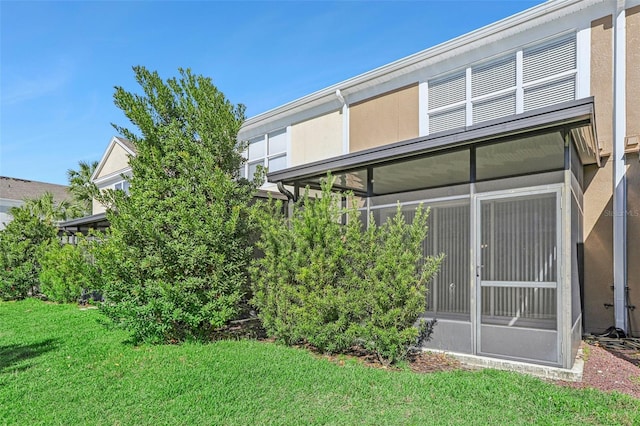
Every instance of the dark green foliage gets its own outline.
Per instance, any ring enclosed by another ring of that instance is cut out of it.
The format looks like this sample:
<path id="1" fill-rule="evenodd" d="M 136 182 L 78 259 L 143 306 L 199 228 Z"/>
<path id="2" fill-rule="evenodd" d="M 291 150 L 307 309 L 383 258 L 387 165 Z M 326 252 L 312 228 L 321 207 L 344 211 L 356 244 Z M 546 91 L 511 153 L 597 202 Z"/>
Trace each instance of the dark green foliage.
<path id="1" fill-rule="evenodd" d="M 426 224 L 427 212 L 419 207 L 412 223 L 407 225 L 399 206 L 396 216 L 381 226 L 377 226 L 371 217 L 369 229 L 363 230 L 354 198 L 349 196 L 346 210 L 341 207 L 341 196 L 331 192 L 332 180 L 330 176 L 323 184 L 321 197 L 313 200 L 308 193 L 295 205 L 292 219 L 286 220 L 280 213 L 280 206 L 275 202 L 272 212 L 263 208 L 255 209 L 260 222 L 262 235 L 258 245 L 265 255 L 256 261 L 252 270 L 254 301 L 267 332 L 289 344 L 307 342 L 325 351 L 341 353 L 356 343 L 378 355 L 381 361 L 392 362 L 404 356 L 410 344 L 414 344 L 419 333 L 414 324 L 426 306 L 426 282 L 437 270 L 441 258 L 423 258 L 421 245 L 426 236 Z M 349 219 L 347 225 L 340 224 L 343 214 Z"/>
<path id="2" fill-rule="evenodd" d="M 258 183 L 238 178 L 238 170 L 243 161 L 241 147 L 235 139 L 244 117 L 244 108 L 230 103 L 208 78 L 180 69 L 180 77 L 163 81 L 157 73 L 135 66 L 136 78 L 145 94 L 138 96 L 118 87 L 114 95 L 115 103 L 137 128 L 137 132 L 113 126 L 137 147 L 137 156 L 131 159 L 132 175 L 129 197 L 120 191 L 108 191 L 101 200 L 113 208 L 107 213 L 111 226 L 95 256 L 105 278 L 103 311 L 111 319 L 131 332 L 137 341 L 166 342 L 208 339 L 214 329 L 237 317 L 247 290 L 247 268 L 252 251 L 248 241 L 252 229 L 247 206 Z"/>
<path id="3" fill-rule="evenodd" d="M 39 277 L 40 281 L 40 291 L 50 300 L 63 303 L 75 302 L 79 300 L 84 290 L 97 290 L 101 287 L 99 270 L 93 264 L 89 249 L 92 242 L 81 235 L 76 235 L 77 244 L 61 244 L 55 242 L 42 247 L 39 257 L 41 266 Z"/>
<path id="4" fill-rule="evenodd" d="M 38 289 L 40 266 L 37 254 L 40 247 L 54 241 L 57 231 L 50 218 L 42 218 L 32 212 L 29 202 L 26 206 L 10 209 L 14 219 L 0 233 L 0 299 L 7 300 L 24 298 L 31 294 L 36 294 Z"/>

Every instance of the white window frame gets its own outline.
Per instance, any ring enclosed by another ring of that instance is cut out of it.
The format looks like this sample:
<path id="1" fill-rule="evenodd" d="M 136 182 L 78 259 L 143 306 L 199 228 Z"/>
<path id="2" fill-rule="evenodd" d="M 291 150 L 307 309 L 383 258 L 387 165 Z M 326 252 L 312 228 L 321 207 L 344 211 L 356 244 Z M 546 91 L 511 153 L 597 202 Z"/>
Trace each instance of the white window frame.
<path id="1" fill-rule="evenodd" d="M 574 100 L 577 96 L 578 86 L 578 56 L 574 68 L 529 82 L 524 83 L 523 73 L 524 51 L 533 48 L 543 47 L 547 45 L 552 45 L 561 40 L 573 37 L 576 44 L 576 56 L 578 55 L 579 45 L 579 40 L 576 32 L 562 34 L 540 43 L 524 46 L 515 51 L 505 53 L 486 61 L 479 62 L 443 75 L 437 76 L 426 81 L 420 82 L 420 104 L 425 106 L 420 110 L 424 112 L 425 121 L 421 121 L 420 131 L 422 135 L 430 135 L 430 116 L 465 107 L 465 126 L 476 124 L 473 119 L 474 107 L 478 103 L 508 95 L 515 94 L 515 115 L 524 112 L 524 94 L 527 89 L 539 87 L 551 82 L 559 81 L 572 77 L 576 88 L 574 92 Z M 473 97 L 472 82 L 473 69 L 502 61 L 510 56 L 515 56 L 516 66 L 516 72 L 515 85 L 496 91 Z M 462 73 L 464 69 L 466 89 L 466 96 L 464 100 L 430 109 L 429 104 L 429 84 Z"/>
<path id="2" fill-rule="evenodd" d="M 114 190 L 119 190 L 123 191 L 128 195 L 129 195 L 129 191 L 130 185 L 129 181 L 125 179 L 126 180 L 121 180 L 117 182 L 113 185 Z"/>
<path id="3" fill-rule="evenodd" d="M 240 170 L 240 176 L 251 179 L 254 176 L 249 176 L 250 167 L 261 165 L 267 170 L 268 170 L 269 161 L 281 158 L 285 158 L 286 163 L 285 167 L 289 166 L 289 158 L 288 154 L 290 143 L 289 128 L 285 127 L 251 139 L 247 143 L 247 147 L 243 153 L 243 157 L 247 160 Z M 284 150 L 270 152 L 269 140 L 272 137 L 283 133 L 285 138 Z M 251 144 L 261 142 L 259 141 L 264 141 L 264 154 L 253 159 L 249 159 Z"/>

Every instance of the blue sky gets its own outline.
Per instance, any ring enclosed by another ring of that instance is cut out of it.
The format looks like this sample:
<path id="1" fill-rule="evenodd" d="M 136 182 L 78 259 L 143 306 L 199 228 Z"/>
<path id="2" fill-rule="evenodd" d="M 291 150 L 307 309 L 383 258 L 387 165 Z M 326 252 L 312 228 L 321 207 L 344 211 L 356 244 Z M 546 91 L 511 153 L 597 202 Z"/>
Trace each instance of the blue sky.
<path id="1" fill-rule="evenodd" d="M 112 104 L 113 86 L 121 86 L 130 91 L 139 92 L 130 67 L 141 64 L 166 78 L 176 76 L 178 67 L 191 68 L 194 73 L 209 76 L 232 102 L 245 104 L 250 117 L 310 93 L 458 36 L 539 4 L 543 0 L 449 1 L 253 2 L 161 2 L 139 1 L 100 2 L 76 1 L 20 2 L 0 1 L 0 175 L 63 184 L 67 184 L 66 169 L 77 168 L 78 161 L 99 160 L 115 131 L 110 123 L 129 126 L 128 119 Z"/>

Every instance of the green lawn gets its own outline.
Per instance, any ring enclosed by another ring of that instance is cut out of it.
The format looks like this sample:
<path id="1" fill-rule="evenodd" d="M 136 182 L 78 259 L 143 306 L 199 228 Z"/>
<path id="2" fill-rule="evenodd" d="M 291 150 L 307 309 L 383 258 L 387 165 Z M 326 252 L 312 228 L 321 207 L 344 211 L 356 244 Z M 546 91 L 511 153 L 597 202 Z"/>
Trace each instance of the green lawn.
<path id="1" fill-rule="evenodd" d="M 640 424 L 640 401 L 621 395 L 561 388 L 533 378 L 511 373 L 494 371 L 437 373 L 424 375 L 403 371 L 388 371 L 365 367 L 355 362 L 340 366 L 300 350 L 255 341 L 223 341 L 207 345 L 187 344 L 180 346 L 131 346 L 122 332 L 105 329 L 99 322 L 102 316 L 95 310 L 82 311 L 72 305 L 55 305 L 30 300 L 17 303 L 0 303 L 0 424 L 212 424 L 463 424 Z"/>

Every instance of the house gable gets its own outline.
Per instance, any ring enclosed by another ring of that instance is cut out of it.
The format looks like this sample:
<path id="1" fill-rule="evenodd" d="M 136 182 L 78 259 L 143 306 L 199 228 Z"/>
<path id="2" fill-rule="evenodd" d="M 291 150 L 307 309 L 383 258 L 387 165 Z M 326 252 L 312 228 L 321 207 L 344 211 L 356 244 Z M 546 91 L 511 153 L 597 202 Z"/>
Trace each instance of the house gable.
<path id="1" fill-rule="evenodd" d="M 117 137 L 113 137 L 91 179 L 98 184 L 105 179 L 125 173 L 130 170 L 129 163 L 130 156 L 136 155 L 132 145 L 127 141 Z"/>

